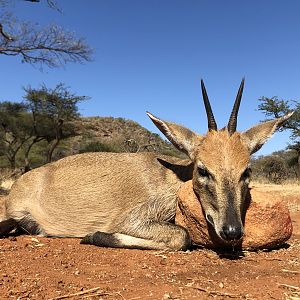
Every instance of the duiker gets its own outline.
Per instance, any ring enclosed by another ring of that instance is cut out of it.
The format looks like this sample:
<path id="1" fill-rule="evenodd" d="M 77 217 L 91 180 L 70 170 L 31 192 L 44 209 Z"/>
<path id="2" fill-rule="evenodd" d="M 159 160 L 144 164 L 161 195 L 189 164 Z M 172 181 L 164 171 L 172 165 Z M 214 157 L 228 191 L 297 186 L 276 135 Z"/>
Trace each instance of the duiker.
<path id="1" fill-rule="evenodd" d="M 81 243 L 107 247 L 120 247 L 129 248 L 183 250 L 188 249 L 191 243 L 188 231 L 174 223 L 176 208 L 176 194 L 183 182 L 192 179 L 194 190 L 202 204 L 207 220 L 221 239 L 231 242 L 241 239 L 243 235 L 243 227 L 241 216 L 243 210 L 251 172 L 249 165 L 250 155 L 258 150 L 274 132 L 279 127 L 292 115 L 290 114 L 274 120 L 259 124 L 242 133 L 236 132 L 237 116 L 244 84 L 242 80 L 228 124 L 225 128 L 218 130 L 203 81 L 201 81 L 202 92 L 208 120 L 208 132 L 202 136 L 182 126 L 161 120 L 148 112 L 149 117 L 175 147 L 186 154 L 190 159 L 183 160 L 151 153 L 124 154 L 108 153 L 90 153 L 71 156 L 31 171 L 19 178 L 13 186 L 6 202 L 6 218 L 0 224 L 0 236 L 5 236 L 16 229 L 26 233 L 54 237 L 83 237 Z"/>

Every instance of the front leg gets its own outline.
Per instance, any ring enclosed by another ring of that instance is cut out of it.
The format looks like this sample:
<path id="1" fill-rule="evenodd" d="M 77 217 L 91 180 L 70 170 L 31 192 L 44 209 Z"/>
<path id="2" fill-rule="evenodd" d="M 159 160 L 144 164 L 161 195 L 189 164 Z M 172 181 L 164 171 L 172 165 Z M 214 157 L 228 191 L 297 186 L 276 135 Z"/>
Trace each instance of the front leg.
<path id="1" fill-rule="evenodd" d="M 166 222 L 151 222 L 140 227 L 139 230 L 135 229 L 134 232 L 122 233 L 107 233 L 99 231 L 86 236 L 81 240 L 81 244 L 89 244 L 103 247 L 122 248 L 149 249 L 162 250 L 177 251 L 181 250 L 185 251 L 190 247 L 191 243 L 190 237 L 186 229 L 180 226 Z"/>

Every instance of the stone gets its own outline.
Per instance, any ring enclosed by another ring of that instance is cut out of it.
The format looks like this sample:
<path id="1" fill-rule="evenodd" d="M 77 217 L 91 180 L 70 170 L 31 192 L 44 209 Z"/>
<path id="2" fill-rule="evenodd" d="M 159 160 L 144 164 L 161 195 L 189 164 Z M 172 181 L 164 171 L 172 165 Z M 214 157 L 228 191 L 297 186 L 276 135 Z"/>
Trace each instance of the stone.
<path id="1" fill-rule="evenodd" d="M 289 211 L 284 202 L 276 195 L 269 192 L 265 192 L 259 191 L 254 188 L 250 189 L 247 198 L 249 206 L 242 219 L 244 219 L 244 229 L 245 233 L 243 239 L 233 245 L 226 242 L 219 238 L 210 224 L 206 220 L 200 203 L 196 195 L 193 190 L 192 181 L 187 181 L 179 190 L 177 196 L 178 200 L 175 223 L 184 227 L 188 230 L 192 240 L 195 244 L 208 248 L 221 248 L 228 247 L 245 250 L 274 249 L 284 244 L 292 236 L 292 224 Z"/>

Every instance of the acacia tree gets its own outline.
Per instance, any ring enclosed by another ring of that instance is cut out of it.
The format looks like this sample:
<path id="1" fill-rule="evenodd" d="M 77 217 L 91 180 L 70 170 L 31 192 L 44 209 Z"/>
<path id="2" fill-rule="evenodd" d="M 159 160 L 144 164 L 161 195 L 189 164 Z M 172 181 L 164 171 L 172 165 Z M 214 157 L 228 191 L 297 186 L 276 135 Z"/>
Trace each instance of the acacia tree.
<path id="1" fill-rule="evenodd" d="M 32 115 L 33 125 L 35 134 L 35 138 L 31 143 L 30 147 L 43 139 L 47 141 L 49 145 L 47 153 L 47 162 L 51 162 L 52 160 L 54 150 L 56 149 L 62 139 L 75 135 L 74 127 L 71 121 L 75 119 L 79 116 L 77 104 L 82 101 L 89 99 L 87 96 L 78 96 L 68 90 L 68 89 L 64 84 L 60 83 L 53 89 L 47 88 L 44 84 L 38 89 L 34 89 L 30 87 L 24 89 L 26 93 L 24 100 Z"/>
<path id="2" fill-rule="evenodd" d="M 296 151 L 297 155 L 298 165 L 298 176 L 300 179 L 300 103 L 296 101 L 291 100 L 289 101 L 281 99 L 277 97 L 267 98 L 268 97 L 263 97 L 258 100 L 261 102 L 258 107 L 259 110 L 264 112 L 267 118 L 272 117 L 279 118 L 288 113 L 294 110 L 294 113 L 291 118 L 288 119 L 280 129 L 281 131 L 285 130 L 289 130 L 291 134 L 290 137 L 292 141 L 288 148 Z"/>
<path id="3" fill-rule="evenodd" d="M 37 89 L 29 87 L 24 89 L 26 93 L 23 103 L 17 103 L 6 101 L 0 103 L 0 155 L 4 155 L 9 162 L 12 169 L 16 169 L 16 159 L 18 152 L 22 149 L 25 163 L 24 168 L 25 172 L 30 170 L 29 154 L 34 145 L 44 140 L 48 142 L 48 147 L 46 150 L 46 162 L 52 162 L 53 153 L 62 139 L 76 135 L 75 126 L 71 122 L 79 116 L 77 105 L 80 102 L 89 98 L 85 96 L 78 96 L 70 92 L 64 84 L 59 84 L 53 89 L 49 89 L 44 85 Z"/>
<path id="4" fill-rule="evenodd" d="M 42 67 L 44 65 L 51 67 L 58 67 L 70 62 L 83 62 L 91 60 L 92 51 L 83 38 L 78 38 L 73 34 L 56 25 L 50 25 L 44 28 L 41 28 L 37 25 L 30 22 L 21 21 L 14 17 L 11 11 L 10 4 L 13 1 L 5 0 L 0 0 L 0 54 L 8 56 L 17 56 L 21 57 L 22 62 L 28 63 Z M 47 1 L 49 7 L 59 10 L 57 7 L 56 2 L 52 0 Z M 24 0 L 28 2 L 41 2 L 38 0 Z"/>

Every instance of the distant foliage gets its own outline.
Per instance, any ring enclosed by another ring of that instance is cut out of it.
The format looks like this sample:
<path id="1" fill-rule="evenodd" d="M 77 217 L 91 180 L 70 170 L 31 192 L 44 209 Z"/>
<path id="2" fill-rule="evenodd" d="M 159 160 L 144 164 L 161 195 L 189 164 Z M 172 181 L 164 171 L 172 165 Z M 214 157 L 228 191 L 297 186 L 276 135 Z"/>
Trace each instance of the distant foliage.
<path id="1" fill-rule="evenodd" d="M 267 157 L 266 157 L 260 161 L 260 170 L 264 177 L 266 177 L 270 182 L 279 183 L 280 183 L 287 179 L 288 174 L 286 165 L 284 161 L 284 160 L 277 156 L 269 156 Z"/>
<path id="2" fill-rule="evenodd" d="M 79 153 L 94 152 L 120 152 L 120 149 L 116 149 L 118 148 L 114 146 L 109 144 L 97 141 L 95 142 L 91 142 L 83 146 L 79 151 Z"/>
<path id="3" fill-rule="evenodd" d="M 272 118 L 278 118 L 283 116 L 292 111 L 295 113 L 289 118 L 287 122 L 284 123 L 280 130 L 287 130 L 290 132 L 291 144 L 287 147 L 297 153 L 298 169 L 297 173 L 300 180 L 300 102 L 292 100 L 284 100 L 277 97 L 267 98 L 269 97 L 263 97 L 259 99 L 260 103 L 258 109 L 266 115 L 267 119 Z"/>
<path id="4" fill-rule="evenodd" d="M 272 183 L 280 184 L 281 183 L 288 180 L 296 180 L 297 176 L 298 168 L 297 152 L 290 150 L 286 150 L 288 151 L 283 151 L 275 152 L 271 155 L 265 156 L 261 156 L 252 160 L 253 178 L 254 180 L 265 181 Z"/>

